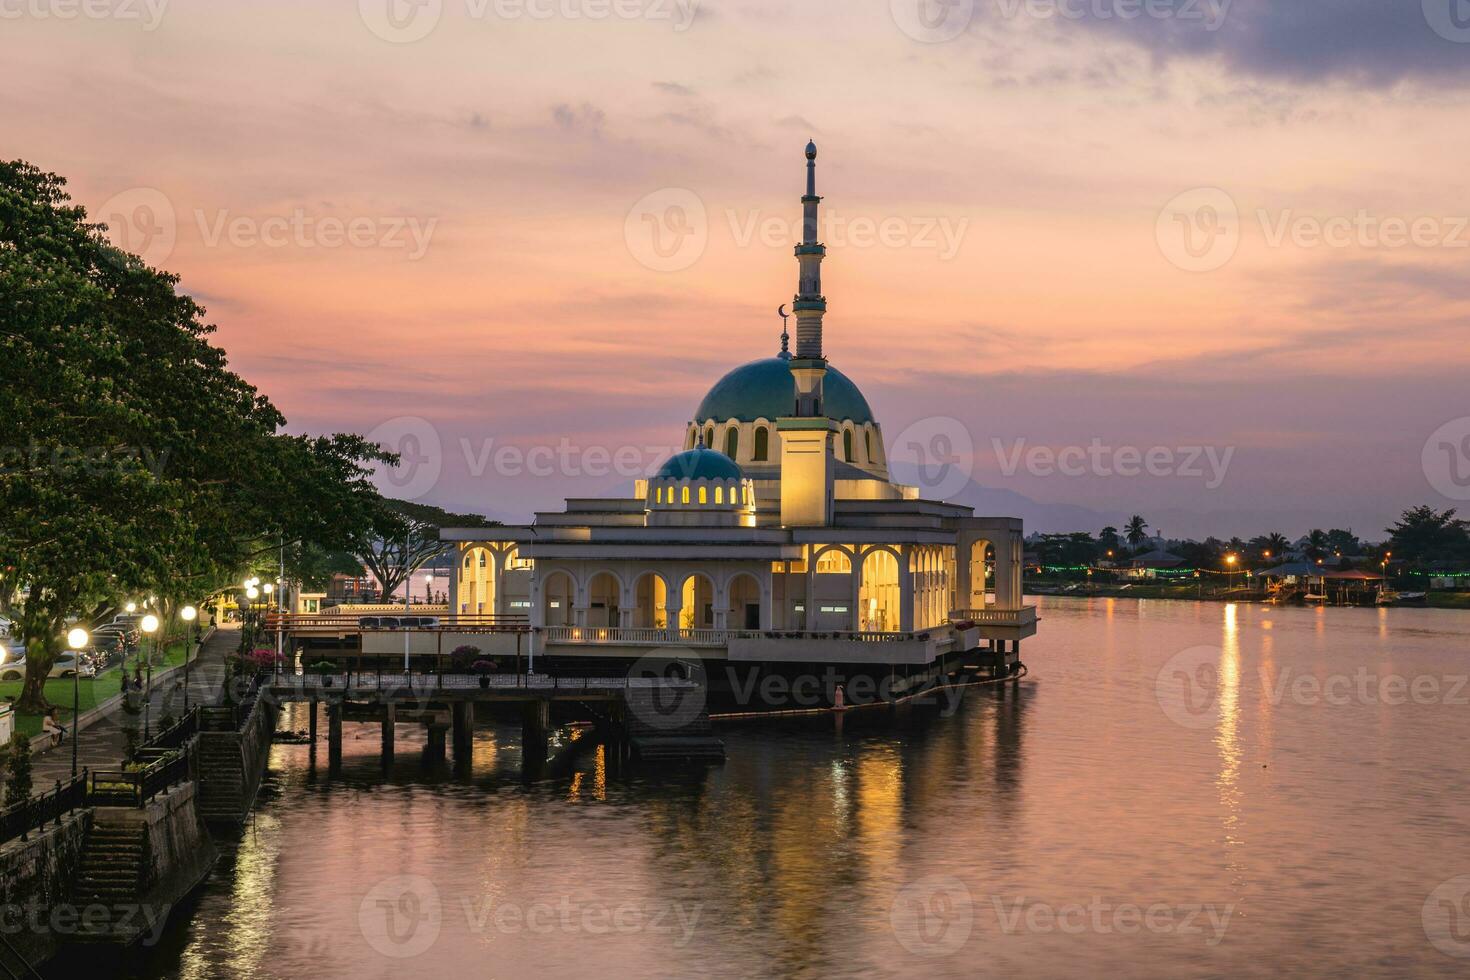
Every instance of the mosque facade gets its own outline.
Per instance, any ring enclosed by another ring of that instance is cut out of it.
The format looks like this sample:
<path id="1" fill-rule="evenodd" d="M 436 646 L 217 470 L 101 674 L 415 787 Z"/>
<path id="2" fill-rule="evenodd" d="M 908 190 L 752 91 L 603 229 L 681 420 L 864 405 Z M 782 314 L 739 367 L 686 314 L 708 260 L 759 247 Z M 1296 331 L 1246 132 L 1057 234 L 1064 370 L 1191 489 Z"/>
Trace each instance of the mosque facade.
<path id="1" fill-rule="evenodd" d="M 978 516 L 969 507 L 931 499 L 890 478 L 882 428 L 857 384 L 824 356 L 821 269 L 827 250 L 818 240 L 815 144 L 808 143 L 797 293 L 791 305 L 796 325 L 795 350 L 784 330 L 779 353 L 738 366 L 716 381 L 685 424 L 680 451 L 626 497 L 566 500 L 564 509 L 539 513 L 530 525 L 443 530 L 454 556 L 447 613 L 459 622 L 530 622 L 528 655 L 537 669 L 554 673 L 596 658 L 605 667 L 653 655 L 747 664 L 775 672 L 817 668 L 890 675 L 942 673 L 961 661 L 989 660 L 993 669 L 1015 670 L 1021 640 L 1036 633 L 1035 610 L 1022 602 L 1023 523 L 1018 518 Z"/>

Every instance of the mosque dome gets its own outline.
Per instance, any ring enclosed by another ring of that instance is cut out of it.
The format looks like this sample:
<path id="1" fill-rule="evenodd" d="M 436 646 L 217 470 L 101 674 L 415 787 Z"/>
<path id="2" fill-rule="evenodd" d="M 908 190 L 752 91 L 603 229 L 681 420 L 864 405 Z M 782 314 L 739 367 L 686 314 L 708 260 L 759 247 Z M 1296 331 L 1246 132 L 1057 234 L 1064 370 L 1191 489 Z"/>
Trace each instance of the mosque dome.
<path id="1" fill-rule="evenodd" d="M 700 404 L 694 417 L 696 422 L 736 420 L 748 422 L 761 418 L 772 420 L 793 415 L 795 402 L 795 384 L 790 370 L 789 357 L 779 355 L 750 362 L 729 372 L 711 388 Z M 823 414 L 838 421 L 850 420 L 859 424 L 875 421 L 868 403 L 856 385 L 845 375 L 829 364 L 823 383 Z"/>
<path id="2" fill-rule="evenodd" d="M 665 462 L 656 475 L 654 480 L 743 480 L 743 473 L 739 465 L 727 455 L 700 445 L 692 449 L 675 455 Z"/>

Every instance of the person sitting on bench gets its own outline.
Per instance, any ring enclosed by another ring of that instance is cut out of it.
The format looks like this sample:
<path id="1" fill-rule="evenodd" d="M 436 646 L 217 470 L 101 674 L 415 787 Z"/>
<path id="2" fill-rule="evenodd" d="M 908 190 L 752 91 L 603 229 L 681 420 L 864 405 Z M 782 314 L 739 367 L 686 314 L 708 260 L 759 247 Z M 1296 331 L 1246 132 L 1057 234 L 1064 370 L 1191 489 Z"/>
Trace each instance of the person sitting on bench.
<path id="1" fill-rule="evenodd" d="M 59 724 L 55 716 L 55 711 L 53 707 L 46 715 L 43 721 L 42 731 L 51 738 L 53 747 L 60 745 L 66 736 L 66 728 Z"/>

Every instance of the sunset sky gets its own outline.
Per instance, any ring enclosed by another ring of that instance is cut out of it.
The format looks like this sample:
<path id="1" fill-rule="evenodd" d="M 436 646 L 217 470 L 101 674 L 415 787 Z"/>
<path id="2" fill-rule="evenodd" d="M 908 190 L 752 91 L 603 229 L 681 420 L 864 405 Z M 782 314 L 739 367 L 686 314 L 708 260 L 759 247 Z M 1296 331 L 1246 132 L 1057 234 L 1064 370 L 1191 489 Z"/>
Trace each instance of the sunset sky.
<path id="1" fill-rule="evenodd" d="M 1465 317 L 1470 308 L 1470 8 L 1452 18 L 1454 0 L 1155 0 L 1155 16 L 1116 17 L 1129 0 L 824 0 L 799 3 L 645 0 L 0 0 L 0 153 L 67 176 L 74 198 L 206 305 L 235 369 L 271 396 L 297 431 L 409 432 L 438 441 L 438 477 L 411 492 L 439 505 L 518 518 L 631 482 L 591 463 L 545 475 L 496 471 L 494 447 L 633 448 L 653 464 L 675 444 L 703 393 L 730 366 L 777 351 L 780 304 L 792 298 L 805 140 L 819 143 L 829 358 L 863 388 L 890 440 L 963 430 L 975 483 L 1036 501 L 1034 524 L 1069 523 L 1056 507 L 1075 504 L 1109 520 L 1138 511 L 1167 534 L 1301 533 L 1313 526 L 1349 526 L 1372 538 L 1407 505 L 1451 506 L 1420 457 L 1432 432 L 1470 413 Z M 1006 465 L 1015 448 L 1089 447 L 1231 451 L 1224 478 L 1043 473 Z"/>

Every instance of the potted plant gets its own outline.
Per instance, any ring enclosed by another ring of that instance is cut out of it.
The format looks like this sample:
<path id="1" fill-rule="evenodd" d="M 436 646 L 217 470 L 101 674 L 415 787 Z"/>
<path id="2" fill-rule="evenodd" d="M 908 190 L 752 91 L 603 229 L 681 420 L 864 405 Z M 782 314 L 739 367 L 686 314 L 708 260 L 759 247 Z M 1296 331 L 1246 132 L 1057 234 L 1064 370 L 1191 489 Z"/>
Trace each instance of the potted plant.
<path id="1" fill-rule="evenodd" d="M 456 647 L 451 653 L 451 666 L 454 671 L 462 673 L 472 669 L 472 665 L 479 659 L 480 648 L 467 644 Z"/>
<path id="2" fill-rule="evenodd" d="M 333 675 L 337 673 L 337 667 L 333 662 L 326 660 L 321 660 L 312 664 L 306 668 L 308 673 L 317 675 L 322 677 L 322 685 L 325 687 L 331 687 L 333 683 Z"/>
<path id="3" fill-rule="evenodd" d="M 488 689 L 490 679 L 490 675 L 496 671 L 496 666 L 493 661 L 486 659 L 480 659 L 474 661 L 470 669 L 478 675 L 479 685 L 482 689 Z"/>

